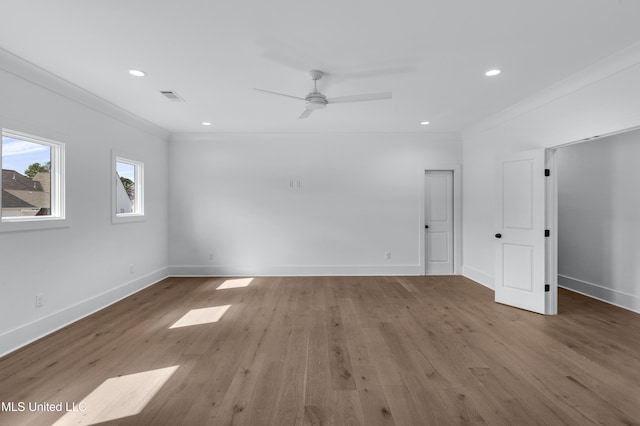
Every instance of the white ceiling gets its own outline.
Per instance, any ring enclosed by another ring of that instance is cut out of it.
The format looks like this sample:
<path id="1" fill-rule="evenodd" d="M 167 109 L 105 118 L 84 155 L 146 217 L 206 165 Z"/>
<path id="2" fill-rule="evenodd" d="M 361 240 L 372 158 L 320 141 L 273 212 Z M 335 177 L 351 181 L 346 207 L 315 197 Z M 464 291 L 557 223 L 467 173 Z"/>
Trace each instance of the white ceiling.
<path id="1" fill-rule="evenodd" d="M 426 132 L 457 132 L 614 53 L 640 41 L 640 1 L 628 0 L 327 0 L 318 3 L 305 0 L 103 0 L 1 0 L 0 47 L 35 64 L 171 132 L 317 132 L 321 131 Z M 317 86 L 329 97 L 375 92 L 393 91 L 393 100 L 331 105 L 303 120 L 296 119 L 303 110 L 303 102 L 253 91 L 254 87 L 304 97 L 313 86 L 307 72 L 315 68 L 329 73 Z M 172 103 L 159 94 L 159 90 L 173 90 L 185 99 L 185 103 Z M 491 80 L 483 75 L 491 67 L 500 67 L 504 74 Z M 134 67 L 148 72 L 145 78 L 132 78 L 127 71 Z M 206 129 L 200 122 L 211 121 L 215 125 Z M 419 126 L 421 120 L 430 120 L 431 126 Z"/>

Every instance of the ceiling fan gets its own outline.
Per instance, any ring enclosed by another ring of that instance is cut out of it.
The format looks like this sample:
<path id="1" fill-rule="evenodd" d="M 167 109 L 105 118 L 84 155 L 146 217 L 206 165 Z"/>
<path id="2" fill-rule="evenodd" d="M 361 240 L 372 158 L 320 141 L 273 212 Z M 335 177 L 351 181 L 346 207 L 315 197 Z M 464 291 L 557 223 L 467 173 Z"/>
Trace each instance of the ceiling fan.
<path id="1" fill-rule="evenodd" d="M 393 98 L 391 92 L 374 93 L 328 98 L 323 94 L 317 90 L 317 80 L 322 78 L 324 72 L 317 70 L 312 70 L 309 73 L 314 83 L 313 91 L 308 94 L 304 98 L 280 93 L 262 89 L 255 88 L 255 90 L 267 93 L 296 99 L 305 101 L 305 109 L 299 117 L 299 119 L 306 118 L 315 110 L 325 108 L 329 104 L 339 103 L 358 102 L 389 99 Z"/>

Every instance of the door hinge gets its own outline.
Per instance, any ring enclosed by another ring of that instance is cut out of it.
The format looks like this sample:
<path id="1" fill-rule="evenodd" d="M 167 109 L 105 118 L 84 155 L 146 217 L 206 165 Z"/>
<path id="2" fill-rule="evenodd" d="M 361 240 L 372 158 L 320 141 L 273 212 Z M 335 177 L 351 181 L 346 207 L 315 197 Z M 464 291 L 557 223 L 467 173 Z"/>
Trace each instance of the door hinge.
<path id="1" fill-rule="evenodd" d="M 545 292 L 549 292 L 550 290 L 550 286 L 549 284 L 545 284 L 544 292 L 545 290 Z"/>
<path id="2" fill-rule="evenodd" d="M 545 237 L 549 237 L 550 235 L 550 229 L 549 231 L 548 229 L 544 231 Z"/>
<path id="3" fill-rule="evenodd" d="M 551 176 L 550 175 L 550 169 L 545 169 L 544 174 L 545 172 L 545 177 Z"/>

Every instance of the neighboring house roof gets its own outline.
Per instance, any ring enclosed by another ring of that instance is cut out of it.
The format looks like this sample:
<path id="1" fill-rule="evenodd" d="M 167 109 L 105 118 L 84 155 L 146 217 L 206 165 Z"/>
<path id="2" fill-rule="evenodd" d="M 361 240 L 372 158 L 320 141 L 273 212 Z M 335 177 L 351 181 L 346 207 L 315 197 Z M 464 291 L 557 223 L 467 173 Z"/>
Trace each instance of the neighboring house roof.
<path id="1" fill-rule="evenodd" d="M 40 186 L 45 193 L 50 193 L 51 191 L 50 190 L 51 176 L 50 172 L 39 172 L 33 177 L 32 182 L 35 182 L 40 185 Z"/>
<path id="2" fill-rule="evenodd" d="M 51 202 L 51 195 L 49 190 L 50 184 L 50 173 L 46 172 L 37 174 L 33 180 L 13 170 L 2 169 L 2 208 L 50 208 Z"/>
<path id="3" fill-rule="evenodd" d="M 32 180 L 25 176 L 13 170 L 2 169 L 2 190 L 15 190 L 38 191 L 44 191 L 42 184 L 38 181 Z M 39 180 L 45 180 L 43 175 Z M 44 175 L 50 173 L 38 173 Z"/>
<path id="4" fill-rule="evenodd" d="M 42 191 L 35 191 L 13 190 L 3 190 L 3 192 L 7 192 L 12 195 L 23 200 L 27 203 L 40 208 L 50 208 L 50 194 Z M 4 202 L 3 205 L 4 208 Z"/>
<path id="5" fill-rule="evenodd" d="M 2 208 L 27 208 L 32 209 L 37 207 L 28 203 L 24 200 L 12 194 L 7 191 L 3 190 L 2 193 Z"/>

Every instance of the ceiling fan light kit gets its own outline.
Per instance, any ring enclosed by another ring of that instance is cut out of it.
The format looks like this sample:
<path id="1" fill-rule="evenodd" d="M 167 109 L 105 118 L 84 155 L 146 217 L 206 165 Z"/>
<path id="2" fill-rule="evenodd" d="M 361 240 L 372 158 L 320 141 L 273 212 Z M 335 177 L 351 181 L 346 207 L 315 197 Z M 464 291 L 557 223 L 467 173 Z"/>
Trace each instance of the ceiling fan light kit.
<path id="1" fill-rule="evenodd" d="M 312 110 L 322 109 L 326 107 L 327 102 L 326 101 L 310 100 L 305 104 L 305 109 Z"/>
<path id="2" fill-rule="evenodd" d="M 314 110 L 326 108 L 327 104 L 337 103 L 361 102 L 366 101 L 392 99 L 392 92 L 387 92 L 375 93 L 347 96 L 332 98 L 328 98 L 323 94 L 317 90 L 317 81 L 323 77 L 323 72 L 319 70 L 311 70 L 309 73 L 314 83 L 313 91 L 308 94 L 303 98 L 299 97 L 257 88 L 255 90 L 270 94 L 292 98 L 305 101 L 305 109 L 298 119 L 307 118 Z"/>

